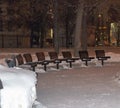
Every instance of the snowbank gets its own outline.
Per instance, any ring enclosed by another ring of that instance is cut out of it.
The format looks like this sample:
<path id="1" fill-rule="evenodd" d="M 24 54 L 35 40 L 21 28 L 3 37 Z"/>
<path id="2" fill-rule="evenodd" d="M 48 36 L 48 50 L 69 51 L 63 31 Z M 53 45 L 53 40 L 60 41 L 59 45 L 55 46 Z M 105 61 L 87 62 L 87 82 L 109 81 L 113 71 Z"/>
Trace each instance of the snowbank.
<path id="1" fill-rule="evenodd" d="M 4 108 L 32 108 L 32 106 L 36 98 L 36 86 L 35 88 L 36 82 L 36 74 L 32 71 L 26 70 L 19 68 L 10 68 L 0 65 L 0 78 L 3 84 L 4 89 L 1 90 L 1 107 Z"/>

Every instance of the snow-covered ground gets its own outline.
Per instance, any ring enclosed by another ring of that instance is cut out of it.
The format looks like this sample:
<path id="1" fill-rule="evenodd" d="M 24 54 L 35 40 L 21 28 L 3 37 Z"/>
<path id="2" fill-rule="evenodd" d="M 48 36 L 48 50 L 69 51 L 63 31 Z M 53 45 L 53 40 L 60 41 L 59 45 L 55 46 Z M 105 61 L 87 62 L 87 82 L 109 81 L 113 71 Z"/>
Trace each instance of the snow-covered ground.
<path id="1" fill-rule="evenodd" d="M 61 71 L 57 72 L 53 72 L 42 74 L 39 75 L 38 86 L 37 90 L 38 96 L 38 100 L 44 105 L 48 108 L 120 108 L 120 87 L 119 78 L 120 70 L 119 68 L 120 64 L 116 66 L 115 65 L 113 66 L 95 67 L 81 68 L 74 69 Z"/>
<path id="2" fill-rule="evenodd" d="M 117 49 L 117 51 L 115 52 L 109 51 L 105 54 L 111 56 L 111 59 L 107 60 L 104 65 L 105 66 L 101 66 L 99 62 L 96 59 L 91 62 L 88 63 L 88 67 L 85 67 L 83 63 L 80 61 L 78 61 L 74 64 L 72 69 L 69 69 L 65 63 L 64 63 L 60 66 L 60 70 L 56 70 L 55 67 L 50 67 L 55 65 L 51 65 L 47 68 L 47 72 L 44 72 L 40 67 L 36 69 L 39 74 L 38 73 L 37 90 L 37 101 L 41 103 L 40 105 L 39 103 L 39 108 L 44 108 L 44 106 L 47 108 L 120 108 L 120 54 Z M 8 56 L 7 54 L 8 53 L 2 53 L 3 55 L 7 55 L 7 57 L 11 55 L 11 52 Z M 4 62 L 4 58 L 2 59 L 1 60 L 1 64 L 4 65 L 3 60 Z M 0 72 L 4 72 L 3 71 L 0 66 Z M 92 52 L 91 55 L 93 54 L 94 55 Z M 10 78 L 10 76 L 7 77 Z M 20 107 L 23 108 L 25 107 Z"/>
<path id="3" fill-rule="evenodd" d="M 73 65 L 73 69 L 62 69 L 58 71 L 54 71 L 50 70 L 44 73 L 40 73 L 38 77 L 38 83 L 37 87 L 38 101 L 39 101 L 48 108 L 120 108 L 120 54 L 117 54 L 112 52 L 108 52 L 106 55 L 112 56 L 110 60 L 106 61 L 104 66 L 101 66 L 100 63 L 97 63 L 97 60 L 94 60 L 90 63 L 88 63 L 88 67 L 83 66 L 80 61 L 78 64 Z"/>

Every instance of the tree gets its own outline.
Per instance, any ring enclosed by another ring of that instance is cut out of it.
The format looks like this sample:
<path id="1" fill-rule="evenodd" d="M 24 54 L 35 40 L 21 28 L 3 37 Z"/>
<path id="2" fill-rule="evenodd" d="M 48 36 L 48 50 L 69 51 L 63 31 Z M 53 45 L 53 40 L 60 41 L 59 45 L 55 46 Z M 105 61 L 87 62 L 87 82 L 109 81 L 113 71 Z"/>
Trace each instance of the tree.
<path id="1" fill-rule="evenodd" d="M 14 7 L 15 13 L 15 15 L 14 20 L 15 18 L 17 22 L 16 24 L 21 26 L 21 27 L 24 31 L 23 26 L 30 32 L 31 32 L 31 46 L 32 48 L 33 44 L 37 45 L 39 48 L 39 45 L 42 49 L 44 42 L 42 41 L 44 41 L 46 29 L 47 29 L 49 25 L 50 26 L 52 21 L 50 19 L 50 12 L 49 12 L 51 8 L 51 2 L 48 0 L 40 1 L 42 0 L 19 0 L 21 1 L 13 0 L 15 1 L 11 3 L 12 7 Z"/>
<path id="2" fill-rule="evenodd" d="M 79 2 L 77 13 L 76 22 L 75 36 L 74 46 L 74 50 L 75 56 L 77 56 L 78 50 L 81 49 L 81 40 L 82 26 L 82 22 L 83 8 L 83 3 L 80 4 Z"/>
<path id="3" fill-rule="evenodd" d="M 53 0 L 54 6 L 54 47 L 56 52 L 59 53 L 59 38 L 58 35 L 59 37 L 58 32 L 58 1 L 57 0 Z"/>
<path id="4" fill-rule="evenodd" d="M 45 40 L 44 39 L 45 29 L 49 26 L 54 27 L 54 47 L 57 52 L 59 52 L 59 32 L 61 28 L 65 30 L 66 30 L 66 34 L 64 38 L 66 38 L 66 45 L 69 49 L 70 38 L 73 36 L 75 37 L 74 46 L 74 51 L 76 56 L 79 49 L 80 50 L 86 50 L 87 48 L 87 26 L 91 24 L 95 26 L 95 16 L 96 18 L 98 14 L 102 14 L 103 15 L 105 20 L 108 18 L 107 11 L 110 5 L 110 2 L 112 2 L 112 4 L 116 1 L 117 1 L 117 4 L 119 4 L 119 0 L 76 0 L 43 0 L 45 1 L 39 0 L 4 0 L 9 2 L 12 8 L 14 8 L 14 14 L 12 14 L 12 17 L 14 17 L 14 24 L 18 25 L 18 27 L 25 27 L 31 30 L 30 25 L 31 24 L 35 25 L 36 26 L 32 26 L 36 29 L 40 28 L 41 39 Z M 111 15 L 111 13 L 118 13 L 119 11 L 116 12 L 116 8 L 115 10 L 111 9 L 113 10 L 108 13 Z M 112 15 L 111 18 L 116 18 L 116 15 Z M 52 16 L 54 18 L 49 18 Z M 42 40 L 41 43 L 43 44 Z M 62 27 L 60 26 L 61 24 L 62 26 Z M 107 4 L 108 6 L 105 5 Z"/>
<path id="5" fill-rule="evenodd" d="M 79 1 L 77 12 L 76 23 L 75 33 L 74 52 L 75 56 L 78 56 L 78 51 L 81 50 L 87 50 L 87 25 L 88 17 L 91 13 L 94 7 L 95 9 L 95 6 L 97 10 L 99 7 L 99 6 L 103 6 L 101 4 L 106 1 L 100 0 L 102 1 L 96 0 L 91 0 L 93 1 L 89 0 L 79 0 Z"/>

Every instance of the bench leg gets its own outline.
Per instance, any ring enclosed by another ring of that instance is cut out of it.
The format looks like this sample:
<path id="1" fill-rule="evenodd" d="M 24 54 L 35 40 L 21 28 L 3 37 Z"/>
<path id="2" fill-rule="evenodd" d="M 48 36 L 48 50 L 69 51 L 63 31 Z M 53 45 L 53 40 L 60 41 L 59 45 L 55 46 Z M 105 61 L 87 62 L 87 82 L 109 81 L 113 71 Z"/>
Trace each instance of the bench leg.
<path id="1" fill-rule="evenodd" d="M 103 67 L 104 64 L 104 60 L 101 60 L 102 64 Z"/>
<path id="2" fill-rule="evenodd" d="M 72 62 L 68 62 L 70 63 L 70 68 L 72 68 Z"/>
<path id="3" fill-rule="evenodd" d="M 88 65 L 88 61 L 86 59 L 85 64 L 87 67 Z"/>
<path id="4" fill-rule="evenodd" d="M 56 64 L 57 69 L 59 69 L 59 63 Z"/>
<path id="5" fill-rule="evenodd" d="M 45 63 L 44 65 L 44 69 L 46 72 L 47 68 L 46 70 L 47 67 Z"/>
<path id="6" fill-rule="evenodd" d="M 33 71 L 35 71 L 35 66 L 31 66 Z"/>

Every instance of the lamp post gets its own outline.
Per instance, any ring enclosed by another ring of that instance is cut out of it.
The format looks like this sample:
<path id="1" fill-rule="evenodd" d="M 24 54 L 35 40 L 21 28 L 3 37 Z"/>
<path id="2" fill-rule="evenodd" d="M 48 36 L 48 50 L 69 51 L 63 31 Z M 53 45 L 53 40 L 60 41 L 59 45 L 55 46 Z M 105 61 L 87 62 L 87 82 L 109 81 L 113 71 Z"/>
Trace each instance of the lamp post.
<path id="1" fill-rule="evenodd" d="M 2 81 L 0 79 L 0 90 L 3 89 Z M 1 108 L 1 93 L 0 95 L 0 108 Z"/>

